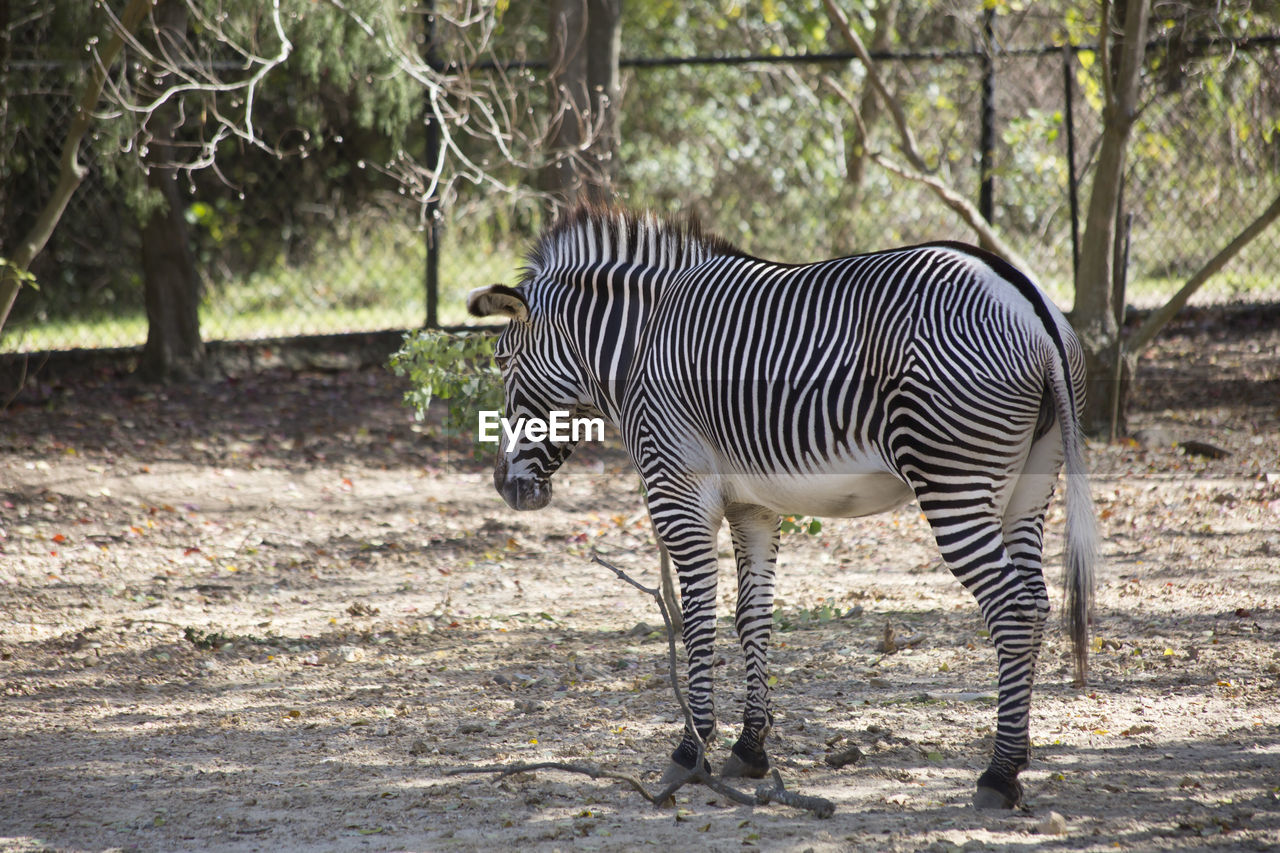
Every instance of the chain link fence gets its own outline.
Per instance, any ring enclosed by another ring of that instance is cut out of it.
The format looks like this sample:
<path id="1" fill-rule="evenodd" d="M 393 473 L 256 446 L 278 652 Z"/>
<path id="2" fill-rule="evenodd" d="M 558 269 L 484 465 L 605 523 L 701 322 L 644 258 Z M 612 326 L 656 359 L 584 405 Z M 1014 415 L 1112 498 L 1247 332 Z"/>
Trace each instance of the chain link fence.
<path id="1" fill-rule="evenodd" d="M 669 213 L 691 213 L 750 252 L 796 262 L 932 239 L 973 239 L 968 229 L 921 183 L 904 180 L 865 156 L 866 149 L 896 155 L 886 119 L 875 120 L 865 141 L 853 116 L 866 84 L 859 63 L 835 59 L 765 58 L 729 64 L 724 59 L 629 63 L 624 110 L 620 201 Z M 204 286 L 201 320 L 206 341 L 417 327 L 425 322 L 428 249 L 420 205 L 377 170 L 361 169 L 363 135 L 354 131 L 316 161 L 241 149 L 185 180 L 187 222 Z M 880 60 L 917 133 L 927 172 L 977 201 L 983 180 L 980 144 L 985 114 L 992 132 L 991 219 L 1061 304 L 1069 308 L 1073 290 L 1073 231 L 1080 230 L 1100 134 L 1100 94 L 1087 50 L 1046 48 L 984 54 L 890 55 Z M 1155 64 L 1131 148 L 1123 202 L 1130 221 L 1129 303 L 1143 308 L 1161 303 L 1280 193 L 1280 39 L 1205 45 L 1190 62 Z M 81 155 L 90 171 L 34 269 L 40 289 L 24 288 L 0 342 L 6 352 L 139 346 L 147 336 L 140 262 L 140 220 L 124 168 L 93 146 Z M 67 63 L 16 60 L 8 68 L 5 243 L 24 233 L 56 179 L 58 151 L 71 110 L 78 68 Z M 463 296 L 472 286 L 513 277 L 534 224 L 501 211 L 512 200 L 475 194 L 448 211 L 438 247 L 440 323 L 465 323 Z M 1197 295 L 1194 302 L 1280 300 L 1280 229 L 1272 227 Z M 984 104 L 981 80 L 992 74 L 994 99 Z M 1073 184 L 1082 208 L 1072 213 Z"/>

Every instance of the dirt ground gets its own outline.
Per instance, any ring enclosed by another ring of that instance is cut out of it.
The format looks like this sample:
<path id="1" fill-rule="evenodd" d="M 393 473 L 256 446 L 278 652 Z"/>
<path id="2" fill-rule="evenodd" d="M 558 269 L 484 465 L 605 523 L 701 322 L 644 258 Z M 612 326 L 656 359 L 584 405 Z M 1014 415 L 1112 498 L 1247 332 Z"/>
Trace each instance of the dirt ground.
<path id="1" fill-rule="evenodd" d="M 994 658 L 973 603 L 944 569 L 915 506 L 874 518 L 829 522 L 821 535 L 789 534 L 783 544 L 773 662 L 778 723 L 771 753 L 791 789 L 832 799 L 838 811 L 827 821 L 783 806 L 736 806 L 703 788 L 683 788 L 674 808 L 655 810 L 624 784 L 560 772 L 450 776 L 449 770 L 515 762 L 586 761 L 655 783 L 681 724 L 666 678 L 666 645 L 654 603 L 588 560 L 592 548 L 651 583 L 657 567 L 634 476 L 616 449 L 584 449 L 560 476 L 551 508 L 517 516 L 493 492 L 488 468 L 413 420 L 387 371 L 274 371 L 187 388 L 154 389 L 104 372 L 30 384 L 0 417 L 0 850 L 290 851 L 531 849 L 1002 850 L 1259 850 L 1280 847 L 1280 323 L 1241 316 L 1184 324 L 1142 363 L 1129 441 L 1090 445 L 1103 539 L 1090 686 L 1072 688 L 1065 639 L 1052 635 L 1039 670 L 1026 807 L 1011 813 L 975 812 L 969 799 L 987 759 L 994 722 Z M 722 760 L 740 714 L 742 667 L 729 619 L 734 587 L 730 560 L 722 560 L 718 741 L 712 759 Z M 1062 514 L 1055 502 L 1046 546 L 1054 586 L 1059 580 Z M 877 649 L 887 624 L 917 642 L 891 655 Z M 824 759 L 853 745 L 864 758 L 839 770 Z M 1206 459 L 1179 445 L 1196 439 L 1230 454 Z"/>

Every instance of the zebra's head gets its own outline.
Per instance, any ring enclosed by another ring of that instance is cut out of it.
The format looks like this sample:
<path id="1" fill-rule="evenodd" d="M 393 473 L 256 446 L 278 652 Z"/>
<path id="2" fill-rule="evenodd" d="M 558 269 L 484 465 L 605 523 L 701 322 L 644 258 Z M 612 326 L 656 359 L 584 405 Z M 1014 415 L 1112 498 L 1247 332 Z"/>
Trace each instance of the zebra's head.
<path id="1" fill-rule="evenodd" d="M 552 494 L 551 477 L 575 449 L 576 442 L 555 442 L 550 435 L 532 439 L 521 425 L 539 422 L 547 425 L 559 411 L 577 414 L 591 410 L 584 379 L 579 374 L 565 337 L 533 309 L 522 289 L 496 284 L 472 290 L 467 299 L 468 312 L 477 317 L 505 316 L 512 319 L 495 344 L 494 359 L 503 374 L 505 419 L 513 426 L 514 436 L 504 431 L 499 444 L 494 471 L 494 486 L 511 508 L 518 510 L 537 510 L 549 504 Z"/>

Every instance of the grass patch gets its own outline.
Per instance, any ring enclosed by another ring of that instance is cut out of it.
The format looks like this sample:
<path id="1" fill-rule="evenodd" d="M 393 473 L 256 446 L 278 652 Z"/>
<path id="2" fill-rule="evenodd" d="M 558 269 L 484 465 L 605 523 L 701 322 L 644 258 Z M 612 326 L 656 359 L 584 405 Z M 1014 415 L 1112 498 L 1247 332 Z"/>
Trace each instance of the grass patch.
<path id="1" fill-rule="evenodd" d="M 343 229 L 306 263 L 290 264 L 283 259 L 243 278 L 208 283 L 200 314 L 202 335 L 205 341 L 250 339 L 422 327 L 426 316 L 426 250 L 424 234 L 408 225 L 384 222 L 375 227 Z M 141 309 L 9 322 L 0 338 L 0 350 L 14 352 L 141 346 L 147 338 L 147 321 Z M 439 268 L 439 320 L 444 326 L 475 322 L 466 312 L 465 297 L 472 288 L 495 282 L 515 284 L 524 251 L 486 241 L 484 245 L 443 239 Z"/>
<path id="2" fill-rule="evenodd" d="M 424 234 L 408 223 L 383 218 L 354 219 L 338 225 L 306 262 L 291 264 L 282 258 L 243 278 L 209 282 L 200 315 L 204 340 L 238 340 L 422 327 L 426 317 L 425 270 L 427 253 Z M 524 241 L 510 235 L 446 233 L 440 244 L 438 319 L 443 326 L 464 325 L 474 322 L 465 309 L 466 294 L 473 288 L 496 282 L 515 284 L 523 261 Z M 11 352 L 139 346 L 145 342 L 147 327 L 142 310 L 110 311 L 97 308 L 79 316 L 11 321 L 0 338 L 0 350 Z M 1191 300 L 1196 304 L 1280 299 L 1280 285 L 1256 263 L 1242 257 L 1236 271 L 1229 269 L 1211 279 Z M 1168 273 L 1138 277 L 1127 285 L 1127 303 L 1140 308 L 1158 307 L 1185 283 L 1185 277 Z M 1050 296 L 1062 309 L 1069 309 L 1075 297 L 1069 278 L 1047 277 L 1041 282 Z"/>

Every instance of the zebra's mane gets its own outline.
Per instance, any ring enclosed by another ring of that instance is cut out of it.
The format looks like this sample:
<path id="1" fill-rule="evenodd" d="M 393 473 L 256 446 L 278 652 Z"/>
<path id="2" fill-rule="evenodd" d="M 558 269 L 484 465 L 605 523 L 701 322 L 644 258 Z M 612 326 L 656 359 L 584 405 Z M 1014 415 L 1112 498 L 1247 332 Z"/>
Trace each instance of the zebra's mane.
<path id="1" fill-rule="evenodd" d="M 723 238 L 704 232 L 699 222 L 691 216 L 675 219 L 615 208 L 584 205 L 575 208 L 560 217 L 540 238 L 526 259 L 526 273 L 533 275 L 555 271 L 572 271 L 622 261 L 641 266 L 677 271 L 691 267 L 710 257 L 743 254 L 738 248 Z"/>

